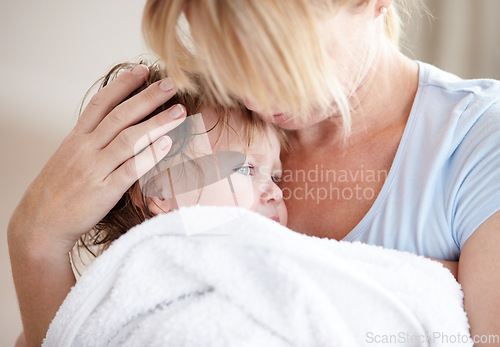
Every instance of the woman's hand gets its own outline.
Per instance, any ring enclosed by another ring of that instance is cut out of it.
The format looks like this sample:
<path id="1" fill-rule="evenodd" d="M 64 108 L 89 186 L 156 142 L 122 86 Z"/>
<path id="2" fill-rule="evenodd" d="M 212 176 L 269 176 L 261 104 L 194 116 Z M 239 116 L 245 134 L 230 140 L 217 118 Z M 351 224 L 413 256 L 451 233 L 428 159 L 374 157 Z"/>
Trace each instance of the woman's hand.
<path id="1" fill-rule="evenodd" d="M 81 235 L 88 231 L 107 214 L 131 185 L 167 154 L 171 146 L 171 140 L 163 135 L 181 123 L 185 118 L 185 108 L 178 105 L 138 125 L 133 125 L 152 112 L 175 94 L 176 90 L 169 78 L 151 85 L 144 91 L 120 104 L 127 96 L 144 83 L 149 73 L 147 67 L 140 65 L 123 73 L 94 96 L 83 112 L 78 122 L 27 190 L 12 216 L 8 228 L 8 236 L 13 275 L 22 315 L 27 345 L 40 345 L 50 322 L 74 281 L 68 257 L 68 253 Z"/>
<path id="2" fill-rule="evenodd" d="M 45 239 L 58 243 L 62 249 L 69 252 L 79 237 L 102 219 L 117 202 L 126 190 L 141 176 L 155 165 L 170 149 L 170 139 L 160 136 L 184 121 L 185 110 L 182 106 L 175 107 L 174 111 L 181 111 L 179 119 L 174 119 L 165 112 L 139 125 L 131 126 L 149 114 L 175 94 L 175 89 L 169 79 L 153 84 L 146 90 L 123 103 L 114 107 L 144 82 L 148 74 L 147 67 L 139 65 L 132 70 L 124 73 L 96 94 L 83 112 L 79 121 L 28 189 L 11 219 L 11 227 L 22 230 L 26 237 L 25 241 Z M 139 151 L 149 145 L 150 149 L 135 156 Z"/>

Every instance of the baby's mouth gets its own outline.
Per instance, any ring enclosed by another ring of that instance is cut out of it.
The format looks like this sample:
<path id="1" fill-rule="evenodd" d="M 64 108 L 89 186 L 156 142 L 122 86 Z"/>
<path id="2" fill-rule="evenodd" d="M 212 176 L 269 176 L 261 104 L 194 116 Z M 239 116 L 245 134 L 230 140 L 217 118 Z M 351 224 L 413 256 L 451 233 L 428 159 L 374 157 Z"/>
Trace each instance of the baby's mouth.
<path id="1" fill-rule="evenodd" d="M 269 217 L 270 219 L 275 221 L 279 223 L 280 223 L 280 218 L 276 216 L 272 217 Z"/>

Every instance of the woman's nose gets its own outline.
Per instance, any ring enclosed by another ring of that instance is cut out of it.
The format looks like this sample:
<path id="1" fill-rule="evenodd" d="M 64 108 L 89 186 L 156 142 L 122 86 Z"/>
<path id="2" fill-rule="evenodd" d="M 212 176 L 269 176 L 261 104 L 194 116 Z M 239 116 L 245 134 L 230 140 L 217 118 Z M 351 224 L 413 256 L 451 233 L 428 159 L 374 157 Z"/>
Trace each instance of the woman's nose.
<path id="1" fill-rule="evenodd" d="M 252 111 L 253 111 L 261 116 L 264 115 L 271 116 L 275 114 L 281 113 L 284 112 L 275 106 L 277 105 L 269 105 L 269 108 L 267 112 L 265 112 L 265 107 L 257 101 L 251 98 L 244 98 L 243 101 L 245 107 Z"/>

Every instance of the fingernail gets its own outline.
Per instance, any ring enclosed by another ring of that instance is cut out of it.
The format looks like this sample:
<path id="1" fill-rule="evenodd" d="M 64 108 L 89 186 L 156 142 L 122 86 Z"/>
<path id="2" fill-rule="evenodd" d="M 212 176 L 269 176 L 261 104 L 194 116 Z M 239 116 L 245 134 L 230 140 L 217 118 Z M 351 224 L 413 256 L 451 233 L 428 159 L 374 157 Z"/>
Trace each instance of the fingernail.
<path id="1" fill-rule="evenodd" d="M 158 145 L 161 150 L 164 150 L 168 148 L 171 142 L 170 138 L 166 136 L 162 136 L 158 141 Z"/>
<path id="2" fill-rule="evenodd" d="M 146 66 L 142 65 L 137 65 L 130 71 L 134 74 L 138 76 L 141 76 L 145 74 L 148 69 Z"/>
<path id="3" fill-rule="evenodd" d="M 167 92 L 168 91 L 172 90 L 174 87 L 173 81 L 169 78 L 167 77 L 161 82 L 159 86 L 162 90 Z"/>
<path id="4" fill-rule="evenodd" d="M 168 112 L 171 118 L 176 119 L 182 116 L 184 112 L 184 111 L 183 107 L 179 105 L 176 105 L 171 108 L 170 108 Z"/>

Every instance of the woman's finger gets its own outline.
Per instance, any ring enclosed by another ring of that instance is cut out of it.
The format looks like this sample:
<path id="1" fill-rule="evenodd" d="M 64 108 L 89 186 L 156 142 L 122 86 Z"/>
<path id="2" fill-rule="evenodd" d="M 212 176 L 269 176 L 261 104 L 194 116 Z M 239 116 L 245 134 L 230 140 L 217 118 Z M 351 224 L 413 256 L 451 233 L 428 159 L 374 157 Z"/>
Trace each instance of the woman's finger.
<path id="1" fill-rule="evenodd" d="M 82 113 L 78 122 L 74 130 L 79 133 L 91 133 L 107 115 L 120 103 L 135 90 L 141 86 L 145 81 L 149 74 L 149 70 L 147 66 L 143 65 L 138 65 L 133 68 L 124 72 L 95 94 L 90 101 Z"/>
<path id="2" fill-rule="evenodd" d="M 96 145 L 103 149 L 106 146 L 126 128 L 136 123 L 151 113 L 160 106 L 169 100 L 176 92 L 175 86 L 170 78 L 166 78 L 153 84 L 138 94 L 115 107 L 101 122 L 93 132 Z"/>
<path id="3" fill-rule="evenodd" d="M 159 138 L 153 143 L 140 153 L 126 161 L 117 169 L 108 176 L 105 180 L 108 186 L 114 187 L 118 190 L 125 191 L 141 177 L 155 166 L 163 158 L 168 154 L 172 145 L 172 141 L 169 136 L 164 135 Z"/>
<path id="4" fill-rule="evenodd" d="M 184 106 L 177 104 L 144 122 L 128 128 L 122 131 L 107 147 L 103 149 L 99 155 L 99 161 L 106 166 L 102 168 L 107 172 L 111 172 L 127 160 L 131 158 L 162 136 L 181 124 L 186 119 L 186 112 Z"/>

